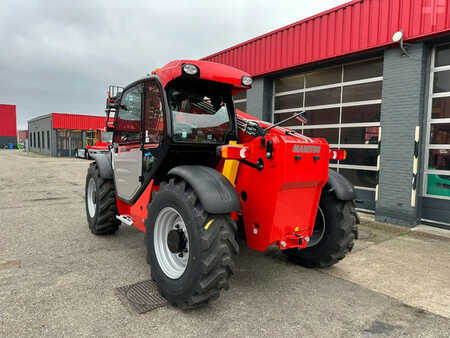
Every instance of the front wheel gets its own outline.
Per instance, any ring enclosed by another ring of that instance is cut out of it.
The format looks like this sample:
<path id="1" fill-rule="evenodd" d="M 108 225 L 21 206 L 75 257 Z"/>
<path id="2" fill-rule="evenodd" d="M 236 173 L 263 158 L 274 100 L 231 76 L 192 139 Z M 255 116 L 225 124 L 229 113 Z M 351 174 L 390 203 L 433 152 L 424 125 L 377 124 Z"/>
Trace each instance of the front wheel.
<path id="1" fill-rule="evenodd" d="M 321 268 L 331 266 L 335 264 L 346 256 L 346 254 L 352 250 L 357 233 L 356 220 L 356 213 L 353 201 L 346 201 L 340 200 L 331 192 L 323 191 L 317 214 L 313 233 L 307 248 L 301 250 L 296 248 L 283 251 L 289 259 L 298 264 L 303 266 L 312 268 L 319 267 Z"/>
<path id="2" fill-rule="evenodd" d="M 85 202 L 87 219 L 89 226 L 89 228 L 93 234 L 102 235 L 112 234 L 117 231 L 121 222 L 116 219 L 117 212 L 114 182 L 110 180 L 100 177 L 96 162 L 90 164 L 86 178 L 85 195 Z"/>
<path id="3" fill-rule="evenodd" d="M 146 243 L 152 278 L 158 286 L 163 296 L 172 304 L 181 308 L 196 307 L 218 297 L 221 289 L 228 289 L 229 281 L 234 269 L 234 261 L 239 251 L 238 245 L 235 238 L 236 224 L 229 215 L 217 215 L 206 213 L 192 188 L 185 181 L 172 179 L 167 183 L 163 181 L 160 185 L 160 190 L 153 193 L 152 200 L 148 208 L 148 217 L 146 221 Z"/>

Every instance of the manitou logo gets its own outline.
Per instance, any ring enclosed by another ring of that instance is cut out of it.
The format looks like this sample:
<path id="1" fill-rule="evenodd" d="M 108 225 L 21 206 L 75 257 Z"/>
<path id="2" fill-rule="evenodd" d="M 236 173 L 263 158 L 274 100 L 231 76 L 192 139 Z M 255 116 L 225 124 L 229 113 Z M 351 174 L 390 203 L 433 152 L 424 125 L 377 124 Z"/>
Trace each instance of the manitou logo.
<path id="1" fill-rule="evenodd" d="M 320 153 L 321 148 L 320 146 L 308 145 L 294 145 L 293 150 L 294 153 Z"/>

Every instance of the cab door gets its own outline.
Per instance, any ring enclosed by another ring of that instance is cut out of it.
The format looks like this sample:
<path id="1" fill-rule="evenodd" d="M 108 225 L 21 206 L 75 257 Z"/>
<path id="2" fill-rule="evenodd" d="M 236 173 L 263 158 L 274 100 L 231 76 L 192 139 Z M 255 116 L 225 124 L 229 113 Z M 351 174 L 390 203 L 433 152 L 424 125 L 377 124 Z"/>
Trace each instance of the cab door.
<path id="1" fill-rule="evenodd" d="M 161 144 L 162 144 L 165 133 L 165 125 L 163 105 L 163 90 L 159 82 L 154 79 L 150 79 L 145 83 L 144 90 L 143 138 L 142 140 L 143 158 L 143 181 L 147 182 L 153 178 L 153 175 L 163 160 L 163 152 Z"/>
<path id="2" fill-rule="evenodd" d="M 114 134 L 113 139 L 112 162 L 114 173 L 114 178 L 118 197 L 125 201 L 130 201 L 135 197 L 141 186 L 142 164 L 142 152 L 141 148 L 142 136 L 142 120 L 144 89 L 144 84 L 141 83 L 126 90 L 122 95 L 119 109 L 114 122 Z"/>

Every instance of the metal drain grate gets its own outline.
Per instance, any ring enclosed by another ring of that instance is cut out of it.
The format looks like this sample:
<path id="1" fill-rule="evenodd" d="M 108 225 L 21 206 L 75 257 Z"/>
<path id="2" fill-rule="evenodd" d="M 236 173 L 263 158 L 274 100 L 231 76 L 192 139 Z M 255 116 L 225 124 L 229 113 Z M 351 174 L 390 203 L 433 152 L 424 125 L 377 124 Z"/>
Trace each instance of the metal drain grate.
<path id="1" fill-rule="evenodd" d="M 139 282 L 134 284 L 120 287 L 116 288 L 117 295 L 124 305 L 128 304 L 139 314 L 141 314 L 155 309 L 167 305 L 167 300 L 161 296 L 157 287 L 150 279 L 145 281 Z"/>

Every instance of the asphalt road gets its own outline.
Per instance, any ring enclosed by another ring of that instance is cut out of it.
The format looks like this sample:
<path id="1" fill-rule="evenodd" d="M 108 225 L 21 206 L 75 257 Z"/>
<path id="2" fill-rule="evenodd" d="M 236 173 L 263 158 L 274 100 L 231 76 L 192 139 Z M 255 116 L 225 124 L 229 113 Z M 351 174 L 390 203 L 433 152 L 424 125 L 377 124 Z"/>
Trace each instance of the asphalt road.
<path id="1" fill-rule="evenodd" d="M 83 160 L 52 158 L 13 151 L 0 151 L 0 337 L 51 336 L 205 336 L 305 336 L 325 337 L 348 336 L 417 336 L 448 337 L 450 330 L 450 319 L 407 305 L 395 299 L 352 282 L 319 270 L 306 269 L 289 263 L 275 250 L 260 254 L 243 247 L 239 259 L 237 273 L 232 280 L 231 289 L 205 308 L 187 311 L 167 306 L 138 316 L 118 300 L 113 288 L 149 279 L 149 269 L 146 263 L 142 233 L 135 229 L 123 226 L 115 236 L 97 237 L 89 232 L 86 221 L 84 202 L 84 183 L 88 162 Z"/>

